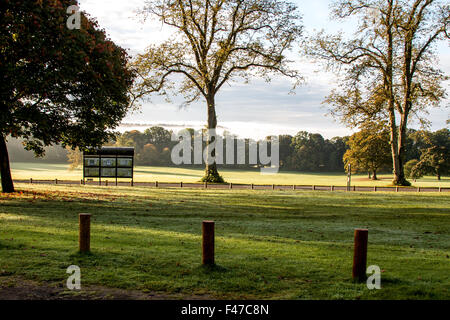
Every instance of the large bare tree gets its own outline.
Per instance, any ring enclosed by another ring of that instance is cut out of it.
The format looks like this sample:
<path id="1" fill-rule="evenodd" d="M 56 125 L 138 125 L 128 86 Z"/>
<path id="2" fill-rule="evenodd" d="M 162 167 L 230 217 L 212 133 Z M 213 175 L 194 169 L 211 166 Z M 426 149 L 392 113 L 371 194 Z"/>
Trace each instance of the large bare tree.
<path id="1" fill-rule="evenodd" d="M 202 98 L 206 101 L 207 111 L 207 128 L 213 133 L 217 127 L 216 104 L 216 95 L 224 85 L 237 78 L 243 78 L 246 82 L 256 75 L 268 80 L 276 73 L 293 78 L 297 83 L 300 78 L 298 72 L 289 67 L 290 62 L 286 57 L 286 53 L 301 35 L 301 20 L 295 5 L 285 1 L 269 0 L 157 0 L 147 2 L 142 12 L 144 15 L 156 17 L 165 25 L 172 27 L 176 32 L 171 38 L 159 45 L 153 45 L 135 59 L 135 65 L 141 79 L 137 81 L 136 94 L 140 97 L 156 93 L 169 97 L 180 93 L 184 96 L 186 105 Z M 204 181 L 215 182 L 223 181 L 217 170 L 214 150 L 208 150 L 207 154 L 211 156 L 211 160 L 207 161 Z M 213 135 L 209 135 L 207 141 L 208 149 L 214 140 Z"/>
<path id="2" fill-rule="evenodd" d="M 359 22 L 357 31 L 352 39 L 344 39 L 343 34 L 327 35 L 323 32 L 315 35 L 308 53 L 327 62 L 328 67 L 336 68 L 340 71 L 344 70 L 345 76 L 338 90 L 334 90 L 325 101 L 333 106 L 332 113 L 342 119 L 344 123 L 357 126 L 368 119 L 385 118 L 389 120 L 394 179 L 393 183 L 397 185 L 409 185 L 403 171 L 407 126 L 411 116 L 416 115 L 423 121 L 428 107 L 438 104 L 446 94 L 441 85 L 448 77 L 437 67 L 436 44 L 445 39 L 449 40 L 449 6 L 446 2 L 437 0 L 339 0 L 332 5 L 333 17 L 338 20 L 355 16 Z"/>

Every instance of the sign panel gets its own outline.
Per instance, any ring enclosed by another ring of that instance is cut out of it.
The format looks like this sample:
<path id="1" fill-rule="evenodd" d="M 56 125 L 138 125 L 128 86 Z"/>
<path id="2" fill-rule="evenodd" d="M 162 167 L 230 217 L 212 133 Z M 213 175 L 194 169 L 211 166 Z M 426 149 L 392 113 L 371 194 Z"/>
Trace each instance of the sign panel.
<path id="1" fill-rule="evenodd" d="M 134 155 L 134 148 L 117 148 L 105 147 L 100 149 L 93 149 L 83 154 L 83 178 L 100 178 L 117 178 L 129 178 L 133 179 Z"/>

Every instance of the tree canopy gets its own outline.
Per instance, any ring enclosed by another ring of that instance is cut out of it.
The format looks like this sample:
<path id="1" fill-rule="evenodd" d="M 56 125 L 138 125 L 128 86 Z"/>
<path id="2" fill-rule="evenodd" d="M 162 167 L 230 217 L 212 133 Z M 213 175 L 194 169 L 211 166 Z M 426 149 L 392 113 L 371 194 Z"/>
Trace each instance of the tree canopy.
<path id="1" fill-rule="evenodd" d="M 403 166 L 405 162 L 405 148 L 408 122 L 411 116 L 419 115 L 431 106 L 438 105 L 446 93 L 441 85 L 442 81 L 448 79 L 436 66 L 437 57 L 434 50 L 436 43 L 449 38 L 448 28 L 450 20 L 450 7 L 445 1 L 435 0 L 338 0 L 333 5 L 333 17 L 338 20 L 356 16 L 359 23 L 355 35 L 349 40 L 345 39 L 343 34 L 326 35 L 323 31 L 315 36 L 308 50 L 309 55 L 325 60 L 328 67 L 343 71 L 345 75 L 339 89 L 332 92 L 326 101 L 333 106 L 332 113 L 342 119 L 345 124 L 356 126 L 367 120 L 385 119 L 389 121 L 391 150 L 394 175 L 394 184 L 408 185 L 403 172 Z"/>
<path id="2" fill-rule="evenodd" d="M 296 6 L 289 2 L 276 0 L 201 0 L 158 0 L 146 2 L 143 15 L 156 17 L 164 24 L 173 28 L 177 33 L 162 44 L 150 46 L 145 53 L 138 56 L 135 62 L 140 77 L 136 84 L 136 96 L 143 96 L 154 93 L 169 96 L 180 93 L 184 96 L 186 105 L 202 97 L 207 103 L 207 128 L 211 130 L 207 140 L 208 149 L 214 140 L 213 136 L 217 125 L 216 105 L 215 98 L 220 89 L 226 84 L 237 78 L 248 80 L 258 75 L 270 81 L 271 74 L 278 73 L 299 80 L 298 72 L 290 68 L 286 53 L 300 36 L 302 29 Z M 222 182 L 223 180 L 218 173 L 215 160 L 211 159 L 206 165 L 205 181 Z M 208 156 L 215 157 L 215 151 L 208 152 Z"/>
<path id="3" fill-rule="evenodd" d="M 8 156 L 5 140 L 8 136 L 24 138 L 25 148 L 41 155 L 46 145 L 59 144 L 83 148 L 90 146 L 98 146 L 111 137 L 112 131 L 119 123 L 130 107 L 129 90 L 133 82 L 134 74 L 128 66 L 128 56 L 125 50 L 113 43 L 99 27 L 97 23 L 82 12 L 80 29 L 69 30 L 66 24 L 68 17 L 67 8 L 73 5 L 78 5 L 76 1 L 62 0 L 21 1 L 10 0 L 1 2 L 0 16 L 0 163 L 3 191 L 10 192 L 14 190 L 10 173 Z"/>

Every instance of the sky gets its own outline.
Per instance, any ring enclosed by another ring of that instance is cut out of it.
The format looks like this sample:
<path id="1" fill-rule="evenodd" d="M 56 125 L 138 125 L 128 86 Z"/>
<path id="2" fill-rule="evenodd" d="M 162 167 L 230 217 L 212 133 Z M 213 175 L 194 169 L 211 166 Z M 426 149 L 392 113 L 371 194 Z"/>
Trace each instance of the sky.
<path id="1" fill-rule="evenodd" d="M 280 76 L 273 78 L 270 84 L 262 80 L 255 80 L 247 84 L 236 82 L 229 86 L 224 86 L 218 94 L 216 100 L 217 104 L 216 108 L 219 130 L 226 130 L 242 137 L 259 139 L 269 135 L 288 134 L 294 135 L 299 131 L 319 133 L 328 138 L 347 135 L 354 132 L 327 114 L 330 106 L 321 103 L 338 81 L 336 75 L 325 71 L 318 65 L 301 57 L 298 49 L 291 54 L 295 59 L 295 63 L 305 80 L 304 84 L 295 90 L 295 94 L 291 94 L 291 81 Z M 144 0 L 79 0 L 81 9 L 97 19 L 101 27 L 105 29 L 110 38 L 120 46 L 129 50 L 131 56 L 144 52 L 145 48 L 151 44 L 157 44 L 167 39 L 171 31 L 156 21 L 144 21 L 136 12 L 144 6 Z M 202 128 L 206 123 L 206 108 L 203 100 L 184 108 L 179 107 L 183 101 L 180 97 L 169 103 L 158 97 L 151 97 L 151 103 L 144 103 L 138 111 L 128 114 L 122 122 L 155 125 L 160 125 L 176 131 L 182 127 Z M 290 0 L 298 5 L 303 21 L 306 35 L 320 29 L 333 33 L 342 30 L 350 35 L 355 24 L 350 21 L 342 25 L 329 19 L 329 5 L 332 0 Z M 428 118 L 432 125 L 430 129 L 435 130 L 447 127 L 446 122 L 450 117 L 448 106 L 449 100 L 441 102 L 441 108 L 431 108 Z M 446 74 L 450 74 L 450 49 L 447 43 L 441 43 L 438 48 L 440 67 Z M 121 131 L 133 129 L 143 130 L 145 127 L 120 127 Z M 443 83 L 450 95 L 450 81 Z M 419 128 L 418 123 L 414 121 L 410 127 Z"/>

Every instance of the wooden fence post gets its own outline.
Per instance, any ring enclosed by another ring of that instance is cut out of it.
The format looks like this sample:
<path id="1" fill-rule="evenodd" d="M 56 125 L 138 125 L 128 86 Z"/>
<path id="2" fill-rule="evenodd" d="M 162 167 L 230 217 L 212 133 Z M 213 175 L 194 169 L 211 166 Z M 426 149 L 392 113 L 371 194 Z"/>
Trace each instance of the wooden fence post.
<path id="1" fill-rule="evenodd" d="M 399 192 L 399 188 L 400 187 L 396 186 L 396 192 Z"/>
<path id="2" fill-rule="evenodd" d="M 334 186 L 332 184 L 331 189 L 332 193 L 334 190 Z"/>
<path id="3" fill-rule="evenodd" d="M 207 189 L 208 187 L 208 183 L 206 180 L 204 183 L 204 188 Z"/>
<path id="4" fill-rule="evenodd" d="M 155 181 L 155 187 L 158 188 L 158 181 Z"/>
<path id="5" fill-rule="evenodd" d="M 230 183 L 229 185 L 229 189 L 233 189 L 233 183 Z"/>
<path id="6" fill-rule="evenodd" d="M 360 282 L 365 281 L 366 277 L 367 252 L 368 234 L 368 229 L 355 229 L 354 234 L 354 253 L 353 262 L 352 277 Z"/>
<path id="7" fill-rule="evenodd" d="M 30 184 L 33 184 L 33 180 L 34 179 L 30 178 Z"/>
<path id="8" fill-rule="evenodd" d="M 374 186 L 374 187 L 373 191 L 376 192 L 377 190 L 377 186 Z"/>
<path id="9" fill-rule="evenodd" d="M 215 263 L 214 250 L 215 243 L 214 225 L 214 221 L 203 221 L 202 226 L 202 264 L 205 265 L 214 265 Z"/>
<path id="10" fill-rule="evenodd" d="M 292 187 L 292 190 L 295 191 L 296 190 L 295 185 L 295 183 Z"/>
<path id="11" fill-rule="evenodd" d="M 81 213 L 79 215 L 79 251 L 82 252 L 89 252 L 90 250 L 90 222 L 91 214 Z"/>
<path id="12" fill-rule="evenodd" d="M 183 188 L 183 182 L 180 182 L 180 188 Z"/>
<path id="13" fill-rule="evenodd" d="M 55 179 L 55 184 L 58 184 L 58 179 Z"/>
<path id="14" fill-rule="evenodd" d="M 251 186 L 251 190 L 254 190 L 254 184 L 252 182 Z"/>
<path id="15" fill-rule="evenodd" d="M 272 190 L 275 190 L 275 184 L 272 184 Z"/>

